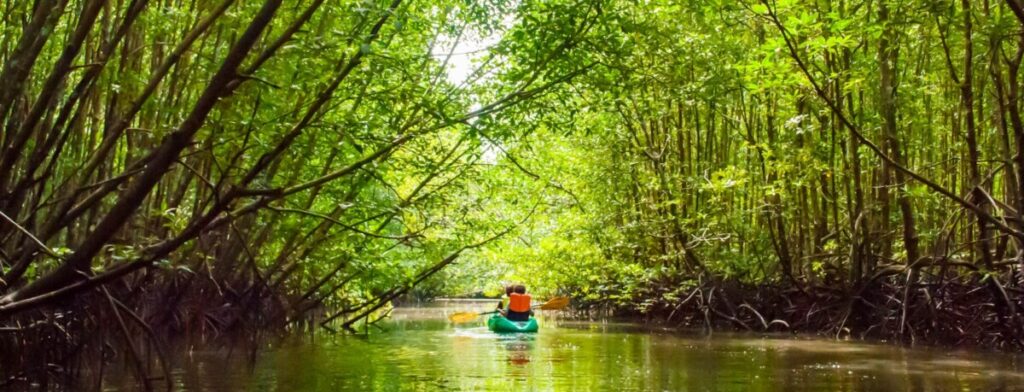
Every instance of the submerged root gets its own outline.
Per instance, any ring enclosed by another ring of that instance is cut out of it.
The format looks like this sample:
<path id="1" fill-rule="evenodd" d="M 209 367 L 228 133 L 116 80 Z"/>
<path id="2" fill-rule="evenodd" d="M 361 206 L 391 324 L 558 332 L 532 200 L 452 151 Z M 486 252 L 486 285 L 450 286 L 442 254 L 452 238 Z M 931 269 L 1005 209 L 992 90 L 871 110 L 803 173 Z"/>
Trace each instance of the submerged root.
<path id="1" fill-rule="evenodd" d="M 613 308 L 616 316 L 661 320 L 683 327 L 769 331 L 785 331 L 862 339 L 893 341 L 914 344 L 992 348 L 1014 351 L 1024 350 L 1024 338 L 1015 313 L 1006 312 L 1005 308 L 1018 309 L 1024 304 L 1024 290 L 1020 286 L 1020 279 L 1012 271 L 1003 276 L 990 275 L 986 278 L 975 272 L 955 275 L 948 271 L 943 279 L 935 272 L 922 267 L 915 281 L 908 279 L 905 269 L 889 268 L 855 287 L 841 288 L 834 284 L 804 283 L 798 288 L 787 285 L 753 285 L 730 281 L 703 280 L 699 282 L 682 283 L 676 288 L 663 282 L 645 293 L 651 297 L 636 300 L 644 305 L 582 304 L 582 308 Z M 994 298 L 987 278 L 1002 283 L 999 297 Z M 734 307 L 727 298 L 737 298 L 741 303 Z"/>

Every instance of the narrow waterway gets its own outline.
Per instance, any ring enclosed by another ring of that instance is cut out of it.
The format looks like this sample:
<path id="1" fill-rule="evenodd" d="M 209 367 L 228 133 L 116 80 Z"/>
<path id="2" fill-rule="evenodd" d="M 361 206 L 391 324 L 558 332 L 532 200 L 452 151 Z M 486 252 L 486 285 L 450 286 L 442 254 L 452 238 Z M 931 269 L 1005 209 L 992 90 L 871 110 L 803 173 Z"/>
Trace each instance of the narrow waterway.
<path id="1" fill-rule="evenodd" d="M 182 364 L 174 370 L 175 384 L 185 390 L 292 391 L 386 391 L 409 390 L 524 391 L 598 390 L 609 391 L 992 391 L 1024 391 L 1024 357 L 1002 353 L 951 351 L 947 349 L 907 349 L 886 345 L 786 337 L 715 333 L 711 336 L 660 331 L 629 324 L 565 322 L 549 317 L 542 320 L 540 333 L 499 335 L 489 332 L 480 322 L 453 327 L 444 317 L 455 309 L 482 308 L 491 303 L 459 303 L 445 306 L 395 309 L 392 319 L 380 324 L 386 332 L 376 331 L 367 337 L 317 335 L 266 349 L 253 358 L 243 351 L 189 349 L 175 354 Z M 136 387 L 129 372 L 108 375 L 106 390 L 132 390 Z"/>

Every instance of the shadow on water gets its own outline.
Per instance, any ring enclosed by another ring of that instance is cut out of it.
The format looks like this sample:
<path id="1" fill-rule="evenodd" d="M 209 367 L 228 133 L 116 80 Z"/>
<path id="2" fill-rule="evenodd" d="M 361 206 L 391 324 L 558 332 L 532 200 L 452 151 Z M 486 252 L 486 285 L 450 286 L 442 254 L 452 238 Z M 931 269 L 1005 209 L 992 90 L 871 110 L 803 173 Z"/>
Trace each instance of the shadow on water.
<path id="1" fill-rule="evenodd" d="M 175 370 L 175 385 L 184 390 L 295 391 L 492 390 L 731 391 L 962 391 L 966 390 L 1024 391 L 1024 363 L 1021 356 L 988 352 L 966 352 L 941 349 L 908 349 L 886 345 L 776 336 L 762 336 L 716 333 L 712 336 L 671 332 L 631 324 L 566 322 L 552 318 L 542 319 L 539 334 L 496 334 L 487 330 L 482 321 L 454 327 L 443 317 L 454 309 L 444 308 L 396 309 L 393 320 L 381 325 L 388 331 L 363 337 L 324 335 L 293 339 L 264 350 L 251 362 L 237 356 L 225 362 L 225 349 L 205 350 L 195 347 L 176 353 L 181 360 Z M 106 390 L 135 390 L 135 384 L 129 372 L 108 376 Z M 465 309 L 482 309 L 484 304 L 460 304 Z"/>

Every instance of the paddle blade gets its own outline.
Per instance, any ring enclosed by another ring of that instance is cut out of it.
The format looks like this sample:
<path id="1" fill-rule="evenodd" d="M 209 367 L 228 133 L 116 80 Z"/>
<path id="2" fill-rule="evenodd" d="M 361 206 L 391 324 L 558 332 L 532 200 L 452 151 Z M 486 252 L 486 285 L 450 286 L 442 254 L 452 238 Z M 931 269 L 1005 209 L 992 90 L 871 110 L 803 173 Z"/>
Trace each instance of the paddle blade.
<path id="1" fill-rule="evenodd" d="M 452 314 L 448 317 L 451 322 L 456 323 L 464 323 L 472 321 L 476 319 L 480 314 L 473 312 L 458 312 Z"/>
<path id="2" fill-rule="evenodd" d="M 540 306 L 540 309 L 545 310 L 560 310 L 565 308 L 569 305 L 570 299 L 567 297 L 555 297 Z"/>

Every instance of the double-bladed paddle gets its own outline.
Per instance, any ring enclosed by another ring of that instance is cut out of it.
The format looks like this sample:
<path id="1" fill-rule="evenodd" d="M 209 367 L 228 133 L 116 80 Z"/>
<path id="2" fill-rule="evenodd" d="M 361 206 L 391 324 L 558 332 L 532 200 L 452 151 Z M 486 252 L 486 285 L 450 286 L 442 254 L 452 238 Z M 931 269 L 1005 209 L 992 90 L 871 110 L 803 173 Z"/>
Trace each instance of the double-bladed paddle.
<path id="1" fill-rule="evenodd" d="M 542 304 L 532 306 L 531 309 L 552 310 L 560 310 L 566 308 L 570 301 L 568 297 L 555 297 Z M 479 316 L 499 313 L 496 309 L 495 311 L 484 312 L 480 313 L 476 312 L 459 312 L 449 315 L 449 320 L 454 323 L 463 323 L 475 320 Z"/>

